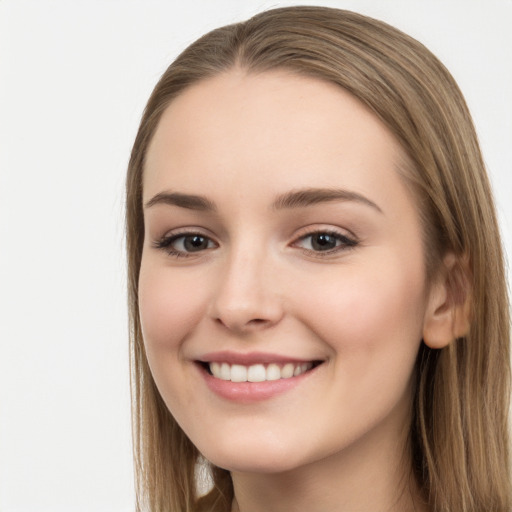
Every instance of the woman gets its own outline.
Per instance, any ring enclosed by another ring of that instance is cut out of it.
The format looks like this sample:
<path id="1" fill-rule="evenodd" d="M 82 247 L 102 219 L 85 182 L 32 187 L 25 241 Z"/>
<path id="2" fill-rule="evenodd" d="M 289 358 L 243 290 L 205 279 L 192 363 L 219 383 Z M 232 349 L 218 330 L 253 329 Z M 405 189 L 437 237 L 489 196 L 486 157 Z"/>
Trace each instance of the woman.
<path id="1" fill-rule="evenodd" d="M 190 45 L 165 72 L 148 102 L 131 155 L 127 183 L 127 238 L 131 305 L 135 454 L 140 509 L 240 511 L 283 510 L 510 511 L 509 457 L 508 452 L 509 318 L 502 256 L 492 198 L 470 115 L 461 94 L 449 73 L 423 45 L 384 23 L 349 12 L 317 7 L 295 7 L 267 11 L 243 23 L 217 29 Z M 211 468 L 214 485 L 204 497 L 198 497 L 198 468 Z"/>

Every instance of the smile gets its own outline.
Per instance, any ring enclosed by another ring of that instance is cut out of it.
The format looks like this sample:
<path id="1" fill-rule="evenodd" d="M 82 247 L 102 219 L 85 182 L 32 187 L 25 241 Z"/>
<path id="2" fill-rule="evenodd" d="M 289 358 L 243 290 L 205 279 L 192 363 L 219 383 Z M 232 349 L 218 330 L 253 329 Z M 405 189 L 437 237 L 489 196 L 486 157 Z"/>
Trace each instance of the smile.
<path id="1" fill-rule="evenodd" d="M 274 381 L 284 379 L 288 379 L 301 375 L 314 367 L 316 363 L 312 362 L 277 364 L 275 363 L 266 364 L 255 364 L 248 366 L 237 364 L 230 364 L 226 362 L 212 362 L 207 364 L 207 369 L 211 375 L 218 379 L 234 382 L 255 382 Z"/>
<path id="2" fill-rule="evenodd" d="M 323 359 L 297 359 L 284 355 L 260 352 L 242 353 L 230 351 L 220 351 L 212 353 L 203 354 L 201 358 L 195 360 L 196 366 L 209 389 L 218 396 L 229 401 L 248 404 L 273 398 L 298 386 L 303 382 L 308 381 L 327 361 Z"/>

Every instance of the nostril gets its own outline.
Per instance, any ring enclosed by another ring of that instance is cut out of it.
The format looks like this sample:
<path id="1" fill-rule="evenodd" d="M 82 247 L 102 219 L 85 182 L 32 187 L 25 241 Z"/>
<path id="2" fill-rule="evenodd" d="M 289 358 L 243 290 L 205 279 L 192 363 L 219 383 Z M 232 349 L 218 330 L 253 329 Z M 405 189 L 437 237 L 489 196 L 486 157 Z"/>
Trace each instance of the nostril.
<path id="1" fill-rule="evenodd" d="M 246 324 L 243 329 L 248 331 L 262 329 L 267 327 L 271 325 L 273 323 L 272 322 L 266 319 L 254 318 L 256 319 L 249 320 Z"/>
<path id="2" fill-rule="evenodd" d="M 245 321 L 238 321 L 238 319 L 232 319 L 219 317 L 215 319 L 216 323 L 225 327 L 231 330 L 239 331 L 241 332 L 246 331 L 257 330 L 271 325 L 273 321 L 262 318 L 256 318 Z"/>
<path id="3" fill-rule="evenodd" d="M 278 324 L 284 314 L 283 304 L 274 291 L 266 287 L 261 283 L 252 283 L 240 284 L 239 280 L 235 283 L 224 283 L 223 287 L 212 298 L 208 313 L 210 318 L 214 320 L 217 325 L 221 325 L 230 330 L 241 332 L 266 328 Z"/>

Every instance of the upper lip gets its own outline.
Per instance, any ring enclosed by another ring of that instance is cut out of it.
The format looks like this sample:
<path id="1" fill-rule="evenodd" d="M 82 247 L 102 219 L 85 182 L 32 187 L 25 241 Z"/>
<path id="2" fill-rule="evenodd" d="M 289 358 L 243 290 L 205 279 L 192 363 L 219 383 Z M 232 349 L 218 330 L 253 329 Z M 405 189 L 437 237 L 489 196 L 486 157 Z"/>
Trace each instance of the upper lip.
<path id="1" fill-rule="evenodd" d="M 278 364 L 295 363 L 305 363 L 313 361 L 321 361 L 321 359 L 315 358 L 307 359 L 280 355 L 278 354 L 262 352 L 254 352 L 244 353 L 229 351 L 218 351 L 202 355 L 198 360 L 203 363 L 209 363 L 214 362 L 244 365 L 245 366 L 249 366 L 255 364 L 267 364 L 274 363 Z"/>

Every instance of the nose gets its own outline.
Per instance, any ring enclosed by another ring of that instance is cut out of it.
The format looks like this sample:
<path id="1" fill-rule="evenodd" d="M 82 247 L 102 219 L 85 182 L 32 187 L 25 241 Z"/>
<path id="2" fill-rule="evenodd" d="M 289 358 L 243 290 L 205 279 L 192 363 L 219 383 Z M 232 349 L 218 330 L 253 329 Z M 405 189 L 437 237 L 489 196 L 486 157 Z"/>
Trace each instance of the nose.
<path id="1" fill-rule="evenodd" d="M 254 253 L 242 250 L 232 254 L 228 257 L 225 266 L 218 276 L 218 284 L 211 302 L 210 314 L 213 320 L 218 324 L 239 335 L 261 330 L 274 326 L 282 319 L 284 313 L 282 298 L 278 292 L 275 266 L 270 262 L 270 258 L 260 252 Z"/>

